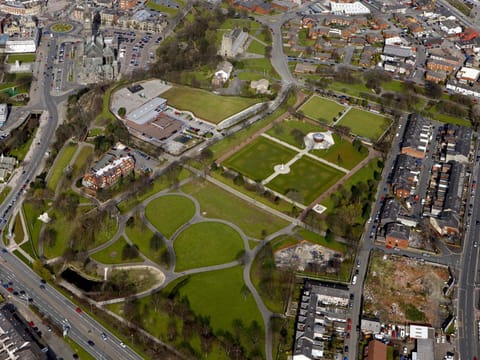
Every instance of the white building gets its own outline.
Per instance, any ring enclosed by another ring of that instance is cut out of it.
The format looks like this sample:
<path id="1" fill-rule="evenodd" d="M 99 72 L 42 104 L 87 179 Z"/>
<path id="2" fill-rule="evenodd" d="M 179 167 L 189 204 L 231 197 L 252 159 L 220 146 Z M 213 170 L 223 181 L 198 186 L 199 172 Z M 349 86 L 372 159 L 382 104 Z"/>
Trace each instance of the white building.
<path id="1" fill-rule="evenodd" d="M 332 14 L 339 15 L 366 15 L 370 14 L 370 11 L 368 7 L 359 2 L 347 3 L 342 3 L 330 2 L 331 12 Z"/>
<path id="2" fill-rule="evenodd" d="M 36 50 L 39 38 L 39 33 L 38 29 L 33 29 L 32 31 L 15 35 L 9 37 L 5 44 L 5 53 L 32 53 L 36 52 Z"/>
<path id="3" fill-rule="evenodd" d="M 224 84 L 229 79 L 233 70 L 233 66 L 230 62 L 226 61 L 222 61 L 217 67 L 217 69 L 214 75 L 214 77 L 220 79 Z"/>
<path id="4" fill-rule="evenodd" d="M 480 70 L 472 68 L 467 67 L 463 67 L 457 72 L 456 77 L 460 83 L 472 83 L 477 82 L 480 76 Z"/>
<path id="5" fill-rule="evenodd" d="M 8 109 L 7 104 L 0 104 L 0 127 L 2 127 L 6 121 L 7 119 L 8 113 Z"/>

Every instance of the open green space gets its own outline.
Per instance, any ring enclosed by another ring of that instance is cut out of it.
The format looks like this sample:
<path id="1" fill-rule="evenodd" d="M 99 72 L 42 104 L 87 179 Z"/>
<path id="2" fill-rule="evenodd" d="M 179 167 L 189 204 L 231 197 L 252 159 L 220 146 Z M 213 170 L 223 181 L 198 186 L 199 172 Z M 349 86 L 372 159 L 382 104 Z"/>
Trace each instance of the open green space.
<path id="1" fill-rule="evenodd" d="M 36 203 L 25 201 L 23 204 L 23 210 L 27 227 L 29 234 L 29 236 L 35 252 L 37 252 L 38 246 L 38 241 L 41 228 L 43 223 L 37 218 L 43 213 L 44 209 L 40 208 Z"/>
<path id="2" fill-rule="evenodd" d="M 47 187 L 54 193 L 57 187 L 57 186 L 60 181 L 62 176 L 65 169 L 69 164 L 75 153 L 77 149 L 77 144 L 71 143 L 71 142 L 64 146 L 61 152 L 57 157 L 55 161 L 54 166 L 51 171 L 50 176 L 47 182 Z"/>
<path id="3" fill-rule="evenodd" d="M 258 102 L 257 99 L 238 97 L 216 95 L 208 91 L 204 90 L 178 86 L 175 86 L 170 89 L 161 95 L 168 100 L 168 104 L 177 109 L 190 111 L 200 118 L 216 124 L 229 117 L 241 111 Z"/>
<path id="4" fill-rule="evenodd" d="M 180 5 L 178 8 L 161 5 L 152 0 L 148 0 L 145 6 L 151 9 L 165 13 L 170 17 L 172 17 L 178 13 L 180 8 Z"/>
<path id="5" fill-rule="evenodd" d="M 263 180 L 273 173 L 275 165 L 284 164 L 294 157 L 296 153 L 290 149 L 263 137 L 259 137 L 228 158 L 223 164 L 227 167 L 240 173 L 255 181 Z"/>
<path id="6" fill-rule="evenodd" d="M 232 148 L 239 145 L 246 139 L 270 123 L 288 110 L 288 108 L 294 105 L 296 101 L 296 95 L 293 93 L 291 93 L 286 100 L 276 111 L 262 119 L 247 127 L 235 133 L 224 138 L 220 141 L 212 145 L 210 148 L 214 155 L 214 158 L 217 158 Z"/>
<path id="7" fill-rule="evenodd" d="M 85 171 L 89 161 L 90 156 L 93 154 L 94 150 L 95 149 L 91 146 L 83 146 L 76 157 L 75 163 L 73 165 L 72 163 L 73 169 L 73 178 L 75 178 L 81 175 L 83 175 L 84 170 Z"/>
<path id="8" fill-rule="evenodd" d="M 153 200 L 146 206 L 145 213 L 147 218 L 157 229 L 161 233 L 167 238 L 170 238 L 179 227 L 191 219 L 195 213 L 195 205 L 191 200 L 184 196 L 176 195 L 166 195 Z"/>
<path id="9" fill-rule="evenodd" d="M 272 181 L 267 184 L 267 187 L 287 196 L 293 200 L 305 204 L 309 204 L 334 184 L 345 174 L 337 170 L 321 163 L 315 160 L 304 156 L 292 165 L 288 174 L 281 174 L 275 177 Z"/>
<path id="10" fill-rule="evenodd" d="M 129 258 L 124 259 L 122 255 L 122 251 L 127 244 L 126 240 L 121 236 L 119 239 L 106 248 L 98 252 L 97 252 L 90 256 L 95 260 L 100 262 L 104 264 L 116 264 L 138 262 L 142 262 L 143 260 L 141 257 Z"/>
<path id="11" fill-rule="evenodd" d="M 301 238 L 320 245 L 345 254 L 347 250 L 347 245 L 343 243 L 334 240 L 328 241 L 325 238 L 325 237 L 318 234 L 310 231 L 303 228 L 296 228 L 295 231 Z"/>
<path id="12" fill-rule="evenodd" d="M 27 53 L 23 54 L 12 54 L 8 55 L 7 63 L 12 64 L 18 61 L 21 63 L 28 63 L 35 62 L 35 53 Z"/>
<path id="13" fill-rule="evenodd" d="M 315 45 L 316 41 L 315 39 L 309 39 L 307 35 L 308 35 L 308 29 L 302 29 L 297 32 L 298 38 L 298 43 L 300 46 L 307 47 L 311 46 L 312 47 Z"/>
<path id="14" fill-rule="evenodd" d="M 297 110 L 301 111 L 306 116 L 314 120 L 321 121 L 329 124 L 333 123 L 335 117 L 346 108 L 344 106 L 337 103 L 333 101 L 314 95 Z"/>
<path id="15" fill-rule="evenodd" d="M 342 125 L 348 127 L 352 133 L 360 136 L 368 138 L 374 141 L 378 139 L 385 131 L 389 127 L 390 121 L 388 118 L 366 111 L 354 108 L 351 108 L 345 116 L 343 116 L 338 125 Z"/>
<path id="16" fill-rule="evenodd" d="M 223 219 L 231 222 L 239 226 L 246 235 L 252 237 L 260 239 L 267 235 L 275 232 L 288 225 L 286 221 L 274 216 L 214 185 L 206 181 L 197 180 L 182 187 L 183 191 L 194 196 L 199 201 L 202 215 L 211 218 Z"/>
<path id="17" fill-rule="evenodd" d="M 446 123 L 454 124 L 467 127 L 471 127 L 472 126 L 471 122 L 467 119 L 460 118 L 439 112 L 437 108 L 437 106 L 433 106 L 430 110 L 426 111 L 425 110 L 426 116 L 438 121 Z"/>
<path id="18" fill-rule="evenodd" d="M 11 191 L 13 189 L 9 186 L 4 186 L 2 190 L 0 192 L 0 203 L 4 203 L 3 202 Z"/>
<path id="19" fill-rule="evenodd" d="M 252 40 L 249 47 L 248 46 L 247 52 L 261 55 L 265 55 L 265 46 L 259 42 L 255 40 Z"/>
<path id="20" fill-rule="evenodd" d="M 237 75 L 240 80 L 249 81 L 257 81 L 261 79 L 265 78 L 265 75 L 263 73 L 259 72 L 243 71 L 244 70 L 237 72 Z"/>
<path id="21" fill-rule="evenodd" d="M 312 150 L 312 154 L 320 157 L 330 162 L 334 163 L 347 169 L 351 169 L 363 160 L 368 154 L 368 149 L 360 144 L 362 150 L 360 151 L 348 140 L 335 133 L 334 132 L 333 136 L 335 144 L 328 149 L 324 150 Z"/>
<path id="22" fill-rule="evenodd" d="M 228 18 L 220 25 L 219 30 L 231 30 L 237 28 L 245 28 L 250 30 L 251 31 L 259 29 L 263 26 L 259 23 L 250 19 L 246 18 L 240 19 Z"/>
<path id="23" fill-rule="evenodd" d="M 312 124 L 306 121 L 302 121 L 291 119 L 287 119 L 287 120 L 277 123 L 270 129 L 266 133 L 293 146 L 300 148 L 305 148 L 304 143 L 302 139 L 302 144 L 299 143 L 294 133 L 297 130 L 301 131 L 304 135 L 306 135 L 311 132 L 325 131 L 325 129 L 318 125 Z"/>
<path id="24" fill-rule="evenodd" d="M 336 81 L 332 81 L 328 86 L 329 89 L 348 95 L 353 96 L 358 98 L 362 98 L 362 93 L 371 93 L 373 94 L 372 90 L 368 88 L 364 85 L 363 81 L 356 83 L 351 84 L 347 84 L 340 82 Z"/>
<path id="25" fill-rule="evenodd" d="M 237 255 L 243 248 L 243 243 L 240 235 L 232 228 L 226 224 L 214 222 L 200 222 L 192 225 L 180 233 L 174 242 L 174 246 L 176 257 L 176 264 L 175 269 L 177 272 L 189 269 L 221 264 L 234 261 Z"/>
<path id="26" fill-rule="evenodd" d="M 248 71 L 259 73 L 264 77 L 271 78 L 278 78 L 278 75 L 274 69 L 271 64 L 270 59 L 266 58 L 256 58 L 252 59 L 246 59 L 241 61 L 243 70 Z"/>
<path id="27" fill-rule="evenodd" d="M 62 33 L 71 32 L 69 31 L 73 30 L 73 25 L 69 23 L 64 22 L 61 22 L 54 24 L 50 27 L 53 32 Z"/>
<path id="28" fill-rule="evenodd" d="M 117 206 L 122 213 L 124 213 L 130 210 L 151 196 L 161 191 L 166 189 L 173 184 L 166 178 L 168 177 L 164 175 L 155 179 L 150 187 L 145 191 L 141 193 L 137 193 L 133 195 L 125 200 L 119 203 Z M 178 180 L 181 181 L 187 179 L 191 174 L 189 170 L 182 168 L 178 177 Z"/>
<path id="29" fill-rule="evenodd" d="M 20 216 L 22 215 L 18 214 L 15 218 L 14 222 L 13 233 L 15 237 L 15 241 L 18 245 L 19 244 L 24 240 L 25 235 L 22 224 Z"/>

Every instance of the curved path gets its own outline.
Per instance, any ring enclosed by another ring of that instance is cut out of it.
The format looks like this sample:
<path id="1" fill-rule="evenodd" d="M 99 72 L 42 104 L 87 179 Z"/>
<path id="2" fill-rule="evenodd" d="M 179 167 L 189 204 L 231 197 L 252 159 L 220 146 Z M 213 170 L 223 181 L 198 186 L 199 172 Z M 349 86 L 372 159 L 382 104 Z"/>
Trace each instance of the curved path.
<path id="1" fill-rule="evenodd" d="M 134 295 L 135 298 L 140 298 L 148 296 L 162 289 L 171 282 L 181 277 L 196 274 L 230 268 L 244 264 L 243 275 L 243 280 L 253 297 L 264 322 L 265 332 L 265 353 L 267 359 L 272 359 L 272 336 L 270 328 L 270 321 L 271 317 L 277 315 L 266 307 L 260 295 L 251 280 L 250 273 L 254 258 L 268 242 L 280 235 L 291 234 L 296 225 L 292 224 L 268 236 L 263 240 L 253 239 L 259 243 L 254 249 L 250 249 L 249 240 L 253 238 L 248 237 L 238 225 L 223 219 L 205 217 L 201 215 L 201 210 L 200 205 L 197 199 L 191 195 L 180 192 L 170 192 L 170 189 L 165 189 L 151 196 L 143 201 L 125 214 L 119 216 L 119 226 L 115 235 L 107 242 L 89 251 L 89 255 L 102 250 L 106 248 L 116 241 L 123 235 L 128 243 L 132 244 L 132 242 L 125 233 L 126 222 L 130 216 L 138 212 L 142 220 L 149 229 L 155 234 L 160 235 L 171 256 L 171 263 L 169 268 L 165 268 L 153 261 L 143 254 L 140 253 L 144 261 L 134 266 L 150 266 L 155 268 L 163 273 L 165 277 L 162 283 L 153 288 Z M 190 226 L 201 222 L 213 222 L 225 224 L 235 230 L 240 236 L 243 242 L 243 246 L 245 251 L 244 262 L 237 260 L 226 263 L 190 269 L 179 272 L 175 272 L 176 258 L 173 246 L 175 239 L 186 229 Z M 169 239 L 166 239 L 148 219 L 145 214 L 145 208 L 152 201 L 160 197 L 171 195 L 182 196 L 188 198 L 194 203 L 195 211 L 193 217 L 177 229 Z M 123 302 L 128 299 L 124 297 L 98 302 L 96 303 L 100 306 L 115 303 Z M 127 265 L 109 265 L 113 267 L 132 266 L 131 264 Z"/>

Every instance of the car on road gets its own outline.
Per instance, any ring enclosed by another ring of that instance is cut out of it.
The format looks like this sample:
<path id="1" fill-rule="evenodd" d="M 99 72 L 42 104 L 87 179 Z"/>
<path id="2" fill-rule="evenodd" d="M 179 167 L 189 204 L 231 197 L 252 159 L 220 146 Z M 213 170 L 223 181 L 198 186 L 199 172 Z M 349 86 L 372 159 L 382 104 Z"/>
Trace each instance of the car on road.
<path id="1" fill-rule="evenodd" d="M 348 353 L 349 349 L 348 345 L 345 345 L 344 350 L 345 353 Z"/>
<path id="2" fill-rule="evenodd" d="M 45 285 L 44 284 L 40 284 L 40 287 L 41 289 L 45 289 Z"/>
<path id="3" fill-rule="evenodd" d="M 473 247 L 476 248 L 478 247 L 478 242 L 476 241 L 473 242 Z"/>
<path id="4" fill-rule="evenodd" d="M 79 314 L 83 313 L 82 312 L 82 309 L 79 307 L 77 307 L 75 311 Z"/>
<path id="5" fill-rule="evenodd" d="M 127 347 L 125 343 L 121 342 L 120 341 L 120 345 L 122 348 L 126 348 Z"/>
<path id="6" fill-rule="evenodd" d="M 7 253 L 8 252 L 7 249 L 3 248 L 2 247 L 2 251 L 1 249 L 2 253 Z"/>
<path id="7" fill-rule="evenodd" d="M 101 336 L 104 341 L 106 341 L 108 337 L 107 336 L 103 331 L 101 334 Z"/>
<path id="8" fill-rule="evenodd" d="M 91 340 L 88 340 L 87 344 L 88 342 L 88 345 L 93 346 L 96 344 Z"/>

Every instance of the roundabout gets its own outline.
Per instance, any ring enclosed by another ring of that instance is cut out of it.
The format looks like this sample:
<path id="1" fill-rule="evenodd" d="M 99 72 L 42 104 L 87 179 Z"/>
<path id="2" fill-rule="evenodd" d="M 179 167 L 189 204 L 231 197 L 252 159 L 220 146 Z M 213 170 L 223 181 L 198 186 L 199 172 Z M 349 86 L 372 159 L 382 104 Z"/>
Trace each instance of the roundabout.
<path id="1" fill-rule="evenodd" d="M 74 28 L 74 25 L 70 23 L 64 22 L 59 22 L 50 26 L 50 30 L 55 33 L 67 33 L 71 32 Z"/>

